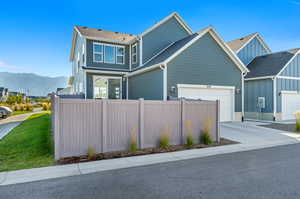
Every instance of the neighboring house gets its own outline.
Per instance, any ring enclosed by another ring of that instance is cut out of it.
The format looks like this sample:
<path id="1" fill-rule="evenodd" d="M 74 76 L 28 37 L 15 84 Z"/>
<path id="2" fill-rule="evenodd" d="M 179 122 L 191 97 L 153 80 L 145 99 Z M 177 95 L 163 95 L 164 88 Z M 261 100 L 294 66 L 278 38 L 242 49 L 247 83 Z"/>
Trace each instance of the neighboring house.
<path id="1" fill-rule="evenodd" d="M 237 55 L 246 66 L 256 57 L 261 55 L 268 54 L 272 52 L 270 48 L 268 46 L 263 40 L 259 33 L 252 33 L 252 34 L 233 40 L 227 43 L 229 46 Z"/>
<path id="2" fill-rule="evenodd" d="M 73 37 L 70 60 L 72 64 L 72 94 L 84 93 L 86 98 L 130 99 L 165 100 L 181 97 L 208 100 L 220 100 L 221 108 L 221 121 L 240 120 L 243 114 L 243 79 L 248 70 L 233 51 L 227 45 L 213 28 L 209 27 L 194 33 L 177 13 L 173 13 L 139 35 L 126 34 L 79 26 L 74 27 Z"/>
<path id="3" fill-rule="evenodd" d="M 294 119 L 294 112 L 300 109 L 300 95 L 296 93 L 300 92 L 300 68 L 299 49 L 295 49 L 281 52 L 273 53 L 258 33 L 254 33 L 247 36 L 228 42 L 228 44 L 237 55 L 244 63 L 250 71 L 245 78 L 245 118 L 253 119 L 274 120 L 279 120 Z"/>
<path id="4" fill-rule="evenodd" d="M 262 56 L 256 57 L 248 66 L 250 73 L 247 74 L 245 81 L 245 113 L 248 118 L 272 120 L 283 120 L 294 119 L 294 115 L 295 111 L 300 110 L 300 54 L 299 56 L 300 48 L 296 49 L 274 53 Z M 261 109 L 258 104 L 260 97 L 264 101 L 265 106 Z"/>

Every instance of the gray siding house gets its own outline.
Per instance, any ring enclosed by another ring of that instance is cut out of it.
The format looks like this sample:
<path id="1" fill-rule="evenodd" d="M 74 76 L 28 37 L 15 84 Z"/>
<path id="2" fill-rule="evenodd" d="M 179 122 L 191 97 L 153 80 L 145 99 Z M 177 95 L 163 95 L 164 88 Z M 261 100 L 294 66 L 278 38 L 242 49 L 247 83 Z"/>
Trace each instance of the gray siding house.
<path id="1" fill-rule="evenodd" d="M 271 53 L 271 51 L 258 33 L 256 33 L 228 42 L 228 45 L 235 51 L 237 55 L 244 63 L 250 71 L 245 77 L 245 118 L 264 120 L 283 120 L 294 119 L 294 112 L 300 109 L 300 54 L 299 56 L 300 49 L 294 49 L 286 51 Z"/>
<path id="2" fill-rule="evenodd" d="M 70 59 L 73 68 L 72 87 L 72 94 L 82 93 L 88 98 L 126 99 L 167 100 L 181 97 L 208 100 L 220 100 L 221 108 L 221 121 L 239 120 L 243 117 L 244 100 L 244 75 L 249 71 L 238 57 L 217 33 L 213 27 L 209 27 L 194 33 L 177 13 L 173 13 L 138 35 L 127 34 L 80 26 L 74 26 L 72 47 Z"/>

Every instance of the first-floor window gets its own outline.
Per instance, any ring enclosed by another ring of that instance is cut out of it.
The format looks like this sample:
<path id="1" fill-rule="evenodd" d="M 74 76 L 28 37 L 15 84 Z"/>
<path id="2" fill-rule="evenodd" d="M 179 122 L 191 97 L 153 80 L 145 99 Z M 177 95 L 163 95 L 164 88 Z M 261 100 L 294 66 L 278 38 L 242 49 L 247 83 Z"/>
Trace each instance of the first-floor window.
<path id="1" fill-rule="evenodd" d="M 93 92 L 94 98 L 103 99 L 121 99 L 121 78 L 119 77 L 113 77 L 97 76 L 93 76 Z"/>

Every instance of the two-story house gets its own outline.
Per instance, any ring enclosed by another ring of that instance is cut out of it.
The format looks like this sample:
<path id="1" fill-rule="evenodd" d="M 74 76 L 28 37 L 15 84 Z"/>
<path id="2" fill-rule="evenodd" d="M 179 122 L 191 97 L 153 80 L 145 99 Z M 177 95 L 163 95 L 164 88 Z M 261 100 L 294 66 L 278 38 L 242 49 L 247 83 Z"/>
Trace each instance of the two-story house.
<path id="1" fill-rule="evenodd" d="M 70 84 L 72 85 L 72 94 L 84 94 L 85 98 L 127 99 L 166 100 L 181 97 L 208 100 L 220 100 L 221 121 L 229 121 L 241 119 L 243 115 L 244 99 L 243 89 L 244 77 L 248 70 L 243 63 L 219 35 L 213 27 L 208 27 L 194 33 L 177 13 L 172 13 L 139 35 L 128 34 L 81 26 L 74 27 L 70 60 L 72 64 L 72 75 Z"/>
<path id="2" fill-rule="evenodd" d="M 287 120 L 295 118 L 294 113 L 300 109 L 300 49 L 298 48 L 290 50 L 272 53 L 270 49 L 257 32 L 244 37 L 228 42 L 228 45 L 235 51 L 237 55 L 244 63 L 250 71 L 245 77 L 245 117 L 250 119 L 269 120 Z"/>

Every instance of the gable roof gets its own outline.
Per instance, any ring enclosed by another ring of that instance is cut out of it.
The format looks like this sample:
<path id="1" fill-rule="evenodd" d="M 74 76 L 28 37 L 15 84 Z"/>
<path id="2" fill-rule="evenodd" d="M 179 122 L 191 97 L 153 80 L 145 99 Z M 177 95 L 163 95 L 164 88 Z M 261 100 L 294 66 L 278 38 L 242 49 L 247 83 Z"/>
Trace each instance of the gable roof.
<path id="1" fill-rule="evenodd" d="M 250 78 L 265 77 L 275 76 L 281 73 L 286 66 L 293 60 L 300 51 L 300 48 L 296 48 L 298 49 L 293 49 L 291 50 L 274 53 L 261 56 L 259 56 L 253 59 L 248 66 L 247 66 L 250 71 L 246 76 L 246 78 Z"/>
<path id="2" fill-rule="evenodd" d="M 249 43 L 255 38 L 259 39 L 258 40 L 266 50 L 269 54 L 270 53 L 272 52 L 270 48 L 268 46 L 263 40 L 259 33 L 253 33 L 248 35 L 228 42 L 227 43 L 232 50 L 236 53 L 237 53 L 245 47 Z"/>
<path id="3" fill-rule="evenodd" d="M 203 29 L 178 41 L 175 42 L 161 52 L 155 56 L 147 63 L 143 66 L 143 69 L 140 69 L 140 68 L 133 72 L 127 75 L 128 76 L 132 76 L 154 68 L 164 66 L 177 56 L 183 51 L 188 48 L 197 41 L 201 38 L 207 33 L 209 33 L 212 37 L 225 52 L 235 64 L 241 71 L 242 72 L 249 72 L 248 68 L 243 64 L 237 56 L 230 48 L 221 38 L 214 29 L 214 28 L 210 26 L 208 27 Z"/>
<path id="4" fill-rule="evenodd" d="M 179 14 L 175 12 L 172 13 L 168 16 L 156 23 L 151 27 L 149 28 L 139 35 L 141 37 L 143 37 L 144 36 L 158 27 L 163 24 L 167 21 L 173 17 L 174 17 L 189 34 L 193 34 L 192 30 L 191 29 L 185 22 Z"/>

